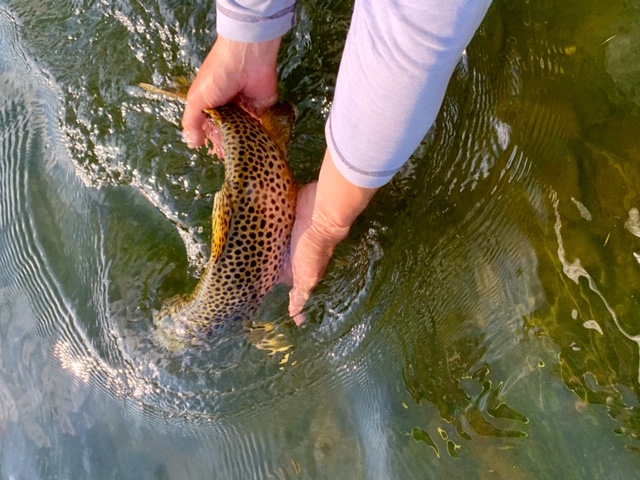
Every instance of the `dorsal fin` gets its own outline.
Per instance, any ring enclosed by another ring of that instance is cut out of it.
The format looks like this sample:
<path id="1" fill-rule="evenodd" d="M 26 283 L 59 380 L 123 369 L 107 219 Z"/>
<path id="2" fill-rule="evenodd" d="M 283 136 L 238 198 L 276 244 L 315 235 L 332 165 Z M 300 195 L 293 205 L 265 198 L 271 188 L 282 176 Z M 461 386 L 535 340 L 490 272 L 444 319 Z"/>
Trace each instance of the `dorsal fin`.
<path id="1" fill-rule="evenodd" d="M 211 262 L 215 263 L 220 259 L 223 253 L 227 240 L 231 215 L 231 200 L 226 182 L 215 195 L 212 216 L 212 235 Z"/>
<path id="2" fill-rule="evenodd" d="M 287 102 L 278 102 L 263 113 L 260 117 L 260 121 L 265 129 L 280 148 L 283 154 L 288 155 L 289 145 L 292 135 L 296 114 L 292 105 Z"/>

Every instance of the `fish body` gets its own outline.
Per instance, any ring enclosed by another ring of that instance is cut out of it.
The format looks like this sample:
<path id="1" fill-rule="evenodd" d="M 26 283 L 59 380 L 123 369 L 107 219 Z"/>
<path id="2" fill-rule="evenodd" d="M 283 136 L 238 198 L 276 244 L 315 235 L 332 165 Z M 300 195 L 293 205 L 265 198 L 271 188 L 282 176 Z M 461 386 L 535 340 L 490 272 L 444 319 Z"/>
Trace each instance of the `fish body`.
<path id="1" fill-rule="evenodd" d="M 235 104 L 228 105 L 205 111 L 208 118 L 205 129 L 206 137 L 214 143 L 217 151 L 223 153 L 225 169 L 225 181 L 214 200 L 211 256 L 204 273 L 192 294 L 168 299 L 154 317 L 154 321 L 164 335 L 173 341 L 196 343 L 207 336 L 223 323 L 245 320 L 253 314 L 266 294 L 277 282 L 287 253 L 295 212 L 297 188 L 289 163 L 288 147 L 293 121 L 293 111 L 289 104 L 279 104 L 270 110 L 258 121 Z"/>

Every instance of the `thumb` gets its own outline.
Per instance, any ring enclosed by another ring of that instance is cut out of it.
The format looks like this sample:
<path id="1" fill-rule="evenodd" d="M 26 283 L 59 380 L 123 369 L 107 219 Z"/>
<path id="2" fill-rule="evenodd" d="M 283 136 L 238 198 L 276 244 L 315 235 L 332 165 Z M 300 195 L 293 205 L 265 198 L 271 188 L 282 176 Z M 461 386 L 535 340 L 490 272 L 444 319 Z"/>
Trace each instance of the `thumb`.
<path id="1" fill-rule="evenodd" d="M 182 120 L 183 130 L 182 134 L 184 140 L 190 148 L 195 148 L 204 144 L 204 136 L 203 125 L 206 118 L 203 113 L 191 104 L 186 105 Z"/>

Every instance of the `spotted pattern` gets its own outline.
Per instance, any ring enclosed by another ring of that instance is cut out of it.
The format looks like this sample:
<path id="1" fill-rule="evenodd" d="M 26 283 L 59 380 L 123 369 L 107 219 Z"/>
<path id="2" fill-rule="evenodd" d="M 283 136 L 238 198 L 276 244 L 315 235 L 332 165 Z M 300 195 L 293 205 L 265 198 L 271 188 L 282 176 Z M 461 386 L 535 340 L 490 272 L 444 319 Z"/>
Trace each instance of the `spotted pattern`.
<path id="1" fill-rule="evenodd" d="M 225 168 L 225 184 L 222 189 L 227 192 L 228 233 L 219 258 L 210 260 L 200 281 L 192 294 L 181 298 L 168 299 L 156 316 L 156 322 L 169 337 L 187 339 L 207 337 L 220 323 L 245 319 L 256 310 L 264 296 L 276 283 L 283 264 L 294 219 L 297 189 L 289 163 L 288 154 L 278 146 L 289 141 L 277 142 L 260 123 L 232 103 L 207 112 L 209 119 L 206 130 L 208 138 L 221 137 Z"/>

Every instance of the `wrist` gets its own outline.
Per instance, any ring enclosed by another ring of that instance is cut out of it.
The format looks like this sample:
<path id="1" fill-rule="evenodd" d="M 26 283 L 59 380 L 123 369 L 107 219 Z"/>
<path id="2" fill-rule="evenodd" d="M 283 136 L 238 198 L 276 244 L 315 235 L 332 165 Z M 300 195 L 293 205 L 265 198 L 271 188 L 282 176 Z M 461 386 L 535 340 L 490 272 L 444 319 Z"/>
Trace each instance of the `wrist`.
<path id="1" fill-rule="evenodd" d="M 367 206 L 378 189 L 361 187 L 352 183 L 343 176 L 336 167 L 330 153 L 327 148 L 319 176 L 312 222 L 327 225 L 336 230 L 344 230 L 344 237 L 348 232 L 349 228 L 360 214 Z"/>
<path id="2" fill-rule="evenodd" d="M 281 41 L 281 37 L 276 38 L 261 42 L 245 42 L 233 40 L 222 35 L 218 35 L 213 47 L 221 52 L 223 58 L 228 58 L 233 59 L 237 69 L 244 72 L 259 69 L 276 69 L 278 52 Z"/>

